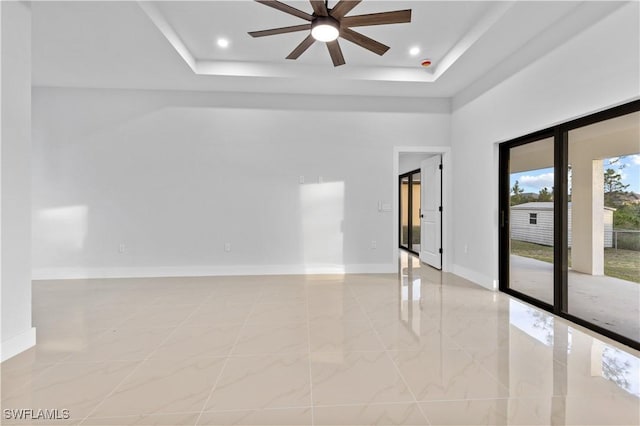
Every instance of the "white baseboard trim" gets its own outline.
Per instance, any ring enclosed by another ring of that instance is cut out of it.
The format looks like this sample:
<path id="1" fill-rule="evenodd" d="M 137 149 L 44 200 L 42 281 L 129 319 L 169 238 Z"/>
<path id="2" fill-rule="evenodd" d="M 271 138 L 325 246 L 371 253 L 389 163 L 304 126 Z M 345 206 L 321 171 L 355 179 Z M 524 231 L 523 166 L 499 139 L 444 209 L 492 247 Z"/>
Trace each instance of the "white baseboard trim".
<path id="1" fill-rule="evenodd" d="M 0 361 L 3 362 L 24 351 L 32 347 L 36 344 L 36 327 L 31 327 L 31 328 L 21 333 L 1 342 L 0 347 Z"/>
<path id="2" fill-rule="evenodd" d="M 489 290 L 494 291 L 498 291 L 498 282 L 491 277 L 480 273 L 476 271 L 454 264 L 451 271 L 452 273 L 475 283 Z"/>
<path id="3" fill-rule="evenodd" d="M 336 265 L 243 265 L 209 266 L 157 267 L 125 267 L 103 268 L 49 268 L 33 269 L 32 274 L 32 280 L 81 279 L 126 278 L 218 276 L 265 275 L 314 275 L 366 273 L 397 273 L 397 265 L 390 263 L 388 264 L 358 264 Z"/>

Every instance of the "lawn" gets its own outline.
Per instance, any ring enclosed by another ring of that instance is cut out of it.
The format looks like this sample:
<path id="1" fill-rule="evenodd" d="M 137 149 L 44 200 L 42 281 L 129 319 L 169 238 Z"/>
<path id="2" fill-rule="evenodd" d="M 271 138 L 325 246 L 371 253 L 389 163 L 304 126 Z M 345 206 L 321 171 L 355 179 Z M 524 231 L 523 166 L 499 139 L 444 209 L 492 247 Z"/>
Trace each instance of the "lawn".
<path id="1" fill-rule="evenodd" d="M 604 249 L 605 275 L 633 282 L 640 283 L 640 252 L 637 251 L 609 248 Z M 532 258 L 549 263 L 553 263 L 553 247 L 514 240 L 511 240 L 511 253 L 517 255 Z M 569 248 L 568 259 L 570 267 L 571 265 L 571 252 Z"/>

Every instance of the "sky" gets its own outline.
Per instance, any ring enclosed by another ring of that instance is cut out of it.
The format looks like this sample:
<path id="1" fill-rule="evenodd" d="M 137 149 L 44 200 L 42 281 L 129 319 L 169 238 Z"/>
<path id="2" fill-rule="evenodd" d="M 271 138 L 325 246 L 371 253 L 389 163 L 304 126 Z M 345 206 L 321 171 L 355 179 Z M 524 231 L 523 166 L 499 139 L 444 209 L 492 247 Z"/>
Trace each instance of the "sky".
<path id="1" fill-rule="evenodd" d="M 626 191 L 632 191 L 640 194 L 640 154 L 626 156 L 607 159 L 604 161 L 603 172 L 608 168 L 613 168 L 616 172 L 621 174 L 623 184 L 630 184 Z M 554 175 L 553 168 L 546 168 L 537 170 L 511 174 L 511 179 L 510 187 L 514 186 L 516 179 L 520 187 L 524 189 L 524 193 L 538 193 L 542 188 L 547 187 L 550 192 L 553 185 Z M 616 159 L 619 160 L 612 164 Z"/>

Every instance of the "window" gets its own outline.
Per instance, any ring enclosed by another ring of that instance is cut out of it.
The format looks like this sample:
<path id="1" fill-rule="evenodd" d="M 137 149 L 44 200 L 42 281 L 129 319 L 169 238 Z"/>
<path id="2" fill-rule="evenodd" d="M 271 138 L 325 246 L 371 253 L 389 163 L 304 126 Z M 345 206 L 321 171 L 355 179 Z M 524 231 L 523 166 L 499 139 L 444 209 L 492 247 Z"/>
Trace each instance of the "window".
<path id="1" fill-rule="evenodd" d="M 536 225 L 537 223 L 537 213 L 530 213 L 529 216 L 529 224 Z"/>

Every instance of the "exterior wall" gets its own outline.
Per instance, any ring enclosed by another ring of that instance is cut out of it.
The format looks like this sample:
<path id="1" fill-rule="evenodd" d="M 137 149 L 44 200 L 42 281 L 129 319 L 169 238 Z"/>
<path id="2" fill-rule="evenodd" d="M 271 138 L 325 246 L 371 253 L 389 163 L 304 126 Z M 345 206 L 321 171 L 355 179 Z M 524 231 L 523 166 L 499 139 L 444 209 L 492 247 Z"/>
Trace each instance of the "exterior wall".
<path id="1" fill-rule="evenodd" d="M 605 210 L 604 215 L 604 247 L 609 248 L 613 247 L 613 211 L 609 210 Z"/>
<path id="2" fill-rule="evenodd" d="M 526 209 L 516 210 L 514 208 L 511 212 L 511 237 L 515 240 L 529 242 L 549 246 L 553 246 L 553 210 L 542 210 Z M 604 217 L 604 247 L 609 248 L 613 247 L 613 211 L 605 209 L 603 213 Z M 568 209 L 568 246 L 572 247 L 572 209 Z M 537 224 L 533 225 L 529 223 L 530 213 L 537 213 Z"/>
<path id="3" fill-rule="evenodd" d="M 534 243 L 549 246 L 553 246 L 553 210 L 511 210 L 511 235 L 512 239 L 522 241 Z M 537 213 L 537 224 L 533 225 L 529 223 L 529 219 L 530 213 Z"/>

